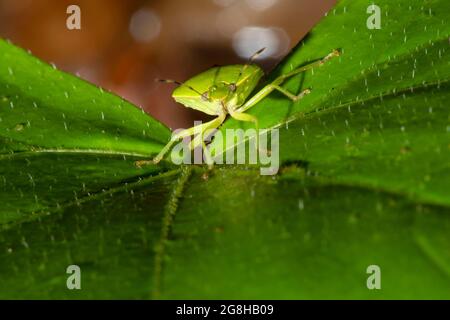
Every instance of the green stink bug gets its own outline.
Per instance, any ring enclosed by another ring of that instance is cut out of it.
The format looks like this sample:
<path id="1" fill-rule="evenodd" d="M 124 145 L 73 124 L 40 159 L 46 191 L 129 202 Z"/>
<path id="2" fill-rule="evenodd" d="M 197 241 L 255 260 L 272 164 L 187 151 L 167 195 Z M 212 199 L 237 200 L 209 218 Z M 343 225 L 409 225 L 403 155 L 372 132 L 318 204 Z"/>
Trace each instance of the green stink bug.
<path id="1" fill-rule="evenodd" d="M 334 50 L 322 59 L 300 67 L 278 77 L 255 94 L 249 97 L 264 74 L 263 70 L 252 61 L 263 52 L 264 48 L 254 54 L 246 64 L 214 67 L 199 74 L 182 83 L 172 80 L 159 80 L 168 83 L 174 83 L 179 86 L 173 91 L 172 96 L 176 101 L 187 107 L 192 108 L 217 117 L 211 121 L 181 131 L 174 135 L 166 145 L 153 160 L 136 161 L 136 165 L 140 166 L 152 163 L 156 164 L 161 161 L 164 156 L 176 141 L 197 134 L 191 143 L 191 149 L 201 146 L 207 148 L 203 139 L 203 132 L 218 128 L 229 114 L 234 119 L 241 121 L 253 122 L 258 132 L 258 122 L 257 118 L 245 112 L 275 90 L 280 92 L 293 101 L 298 100 L 310 93 L 310 89 L 306 89 L 296 95 L 281 87 L 282 83 L 287 79 L 302 72 L 323 64 L 333 57 L 339 56 L 339 50 Z M 207 156 L 207 163 L 211 166 L 212 160 Z"/>

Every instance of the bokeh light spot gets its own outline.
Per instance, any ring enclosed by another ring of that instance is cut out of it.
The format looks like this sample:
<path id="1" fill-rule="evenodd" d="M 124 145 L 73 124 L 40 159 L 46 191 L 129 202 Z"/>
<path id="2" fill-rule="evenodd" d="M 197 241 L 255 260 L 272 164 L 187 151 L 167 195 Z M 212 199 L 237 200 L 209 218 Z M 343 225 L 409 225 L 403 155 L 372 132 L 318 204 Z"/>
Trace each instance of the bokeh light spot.
<path id="1" fill-rule="evenodd" d="M 238 55 L 243 58 L 248 58 L 261 48 L 267 48 L 257 59 L 263 60 L 263 59 L 279 57 L 287 52 L 289 48 L 290 42 L 289 38 L 284 30 L 279 28 L 270 28 L 255 26 L 249 26 L 241 29 L 233 36 L 233 48 Z"/>
<path id="2" fill-rule="evenodd" d="M 255 10 L 259 11 L 263 11 L 271 7 L 275 4 L 276 4 L 277 0 L 246 0 L 247 3 L 249 7 Z"/>
<path id="3" fill-rule="evenodd" d="M 131 35 L 136 41 L 141 42 L 149 42 L 153 40 L 159 36 L 161 29 L 161 25 L 160 18 L 152 10 L 146 9 L 140 9 L 133 14 L 130 20 L 129 30 Z"/>

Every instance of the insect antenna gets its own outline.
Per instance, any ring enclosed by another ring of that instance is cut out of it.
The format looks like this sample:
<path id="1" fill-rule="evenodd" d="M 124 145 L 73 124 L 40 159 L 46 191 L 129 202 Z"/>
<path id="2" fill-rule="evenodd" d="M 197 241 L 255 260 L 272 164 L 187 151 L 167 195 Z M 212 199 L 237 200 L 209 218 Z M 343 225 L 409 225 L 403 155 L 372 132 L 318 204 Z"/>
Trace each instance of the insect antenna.
<path id="1" fill-rule="evenodd" d="M 192 87 L 181 82 L 175 80 L 167 79 L 154 79 L 158 82 L 166 83 L 168 84 L 172 84 L 172 83 L 177 85 L 178 86 L 184 86 L 195 92 L 201 96 L 203 96 L 203 94 L 199 92 L 199 91 Z"/>
<path id="2" fill-rule="evenodd" d="M 236 83 L 238 83 L 243 73 L 248 66 L 261 55 L 266 48 L 264 47 L 257 51 L 247 60 L 246 64 L 243 65 L 239 73 Z"/>
<path id="3" fill-rule="evenodd" d="M 257 60 L 257 57 L 261 55 L 266 48 L 264 47 L 260 49 L 251 56 L 248 60 L 247 64 L 251 64 L 256 58 Z"/>

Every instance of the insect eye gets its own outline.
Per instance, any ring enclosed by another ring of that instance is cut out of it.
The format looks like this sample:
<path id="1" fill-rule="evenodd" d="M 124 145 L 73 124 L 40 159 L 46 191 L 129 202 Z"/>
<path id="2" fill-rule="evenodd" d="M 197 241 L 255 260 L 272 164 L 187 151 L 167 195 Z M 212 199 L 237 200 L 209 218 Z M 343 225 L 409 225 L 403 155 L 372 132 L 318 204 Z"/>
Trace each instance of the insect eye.
<path id="1" fill-rule="evenodd" d="M 236 84 L 235 83 L 231 83 L 229 86 L 230 90 L 233 92 L 235 92 L 237 88 Z"/>
<path id="2" fill-rule="evenodd" d="M 208 101 L 209 100 L 208 96 L 208 92 L 204 92 L 201 96 L 201 99 L 205 101 Z"/>

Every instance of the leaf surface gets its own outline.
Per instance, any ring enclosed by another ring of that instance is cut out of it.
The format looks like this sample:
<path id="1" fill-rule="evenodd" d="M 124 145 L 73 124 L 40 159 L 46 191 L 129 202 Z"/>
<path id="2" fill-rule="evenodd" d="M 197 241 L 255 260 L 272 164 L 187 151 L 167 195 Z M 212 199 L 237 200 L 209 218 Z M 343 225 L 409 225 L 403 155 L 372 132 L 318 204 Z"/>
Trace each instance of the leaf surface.
<path id="1" fill-rule="evenodd" d="M 449 2 L 441 0 L 425 1 L 376 1 L 381 10 L 381 30 L 369 30 L 366 26 L 368 2 L 360 0 L 342 0 L 269 76 L 267 81 L 296 67 L 321 58 L 335 48 L 343 50 L 341 56 L 320 67 L 290 80 L 284 86 L 294 93 L 311 86 L 312 93 L 295 104 L 275 92 L 248 111 L 259 118 L 261 128 L 280 128 L 280 170 L 276 176 L 261 176 L 258 167 L 222 165 L 209 172 L 205 168 L 190 166 L 175 169 L 164 164 L 139 170 L 134 165 L 135 160 L 159 151 L 169 135 L 167 129 L 122 100 L 74 78 L 52 69 L 8 44 L 0 42 L 0 171 L 0 198 L 5 205 L 0 210 L 0 289 L 0 296 L 8 298 L 144 298 L 312 299 L 450 298 L 450 227 L 449 62 Z M 82 272 L 82 290 L 67 290 L 65 269 L 72 264 L 80 265 Z M 381 270 L 381 290 L 369 290 L 367 267 L 377 265 Z M 249 128 L 251 124 L 239 123 L 231 119 L 221 128 Z"/>

